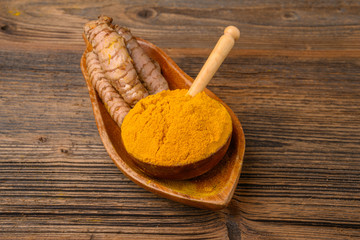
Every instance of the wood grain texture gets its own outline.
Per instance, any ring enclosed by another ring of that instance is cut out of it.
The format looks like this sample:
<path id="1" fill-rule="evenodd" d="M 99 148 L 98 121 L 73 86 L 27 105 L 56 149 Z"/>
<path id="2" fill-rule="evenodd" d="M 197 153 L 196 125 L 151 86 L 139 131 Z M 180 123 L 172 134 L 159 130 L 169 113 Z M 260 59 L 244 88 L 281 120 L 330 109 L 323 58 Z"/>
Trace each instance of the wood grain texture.
<path id="1" fill-rule="evenodd" d="M 358 40 L 360 33 L 359 21 L 360 5 L 359 1 L 318 1 L 298 3 L 294 1 L 273 0 L 269 1 L 239 1 L 233 0 L 224 2 L 214 0 L 199 2 L 178 0 L 172 1 L 163 0 L 156 3 L 146 3 L 142 0 L 117 2 L 113 1 L 65 1 L 53 3 L 44 1 L 31 1 L 13 0 L 11 1 L 1 1 L 3 7 L 0 11 L 0 27 L 3 33 L 0 44 L 4 42 L 17 47 L 26 47 L 50 48 L 79 50 L 83 45 L 82 40 L 78 37 L 82 32 L 82 27 L 88 20 L 95 19 L 100 14 L 106 14 L 118 20 L 119 24 L 130 27 L 135 35 L 145 39 L 163 48 L 196 47 L 205 48 L 212 48 L 222 33 L 225 26 L 232 25 L 237 26 L 243 34 L 235 46 L 244 49 L 289 49 L 306 50 L 331 49 L 348 50 L 359 49 L 360 44 Z"/>
<path id="2" fill-rule="evenodd" d="M 360 54 L 360 5 L 358 1 L 322 1 L 314 2 L 279 1 L 158 1 L 146 4 L 142 1 L 87 1 L 0 1 L 0 113 L 0 239 L 191 239 L 356 239 L 360 237 Z M 81 73 L 79 63 L 84 47 L 81 36 L 83 23 L 103 13 L 113 16 L 115 21 L 133 29 L 133 33 L 161 47 L 187 73 L 194 78 L 226 25 L 235 25 L 241 30 L 242 36 L 209 85 L 209 89 L 231 107 L 241 121 L 247 141 L 243 171 L 233 199 L 227 209 L 215 212 L 188 207 L 156 196 L 137 186 L 120 173 L 105 151 L 97 131 L 85 82 Z"/>

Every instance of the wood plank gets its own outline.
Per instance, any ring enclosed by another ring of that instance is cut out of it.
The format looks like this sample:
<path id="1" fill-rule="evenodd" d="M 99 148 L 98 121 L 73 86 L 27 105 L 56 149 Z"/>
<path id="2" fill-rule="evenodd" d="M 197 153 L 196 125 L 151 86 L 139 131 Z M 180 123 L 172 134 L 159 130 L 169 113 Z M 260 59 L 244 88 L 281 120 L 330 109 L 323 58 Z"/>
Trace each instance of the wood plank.
<path id="1" fill-rule="evenodd" d="M 5 1 L 0 17 L 0 44 L 20 48 L 65 49 L 78 50 L 84 47 L 81 36 L 82 28 L 86 21 L 97 18 L 98 14 L 106 14 L 113 17 L 115 21 L 132 29 L 134 34 L 164 48 L 205 47 L 212 48 L 227 25 L 236 25 L 241 31 L 241 37 L 236 46 L 246 49 L 267 49 L 326 50 L 330 49 L 349 50 L 359 49 L 360 45 L 358 39 L 360 35 L 360 3 L 356 1 L 346 2 L 329 1 L 313 2 L 300 2 L 292 1 L 286 2 L 278 0 L 265 2 L 259 1 L 229 1 L 225 3 L 217 1 L 206 1 L 206 5 L 192 1 L 177 1 L 163 1 L 159 4 L 145 4 L 141 1 L 124 1 L 117 3 L 110 1 L 101 2 L 93 1 L 82 2 L 64 1 L 57 3 L 43 5 L 39 2 Z"/>

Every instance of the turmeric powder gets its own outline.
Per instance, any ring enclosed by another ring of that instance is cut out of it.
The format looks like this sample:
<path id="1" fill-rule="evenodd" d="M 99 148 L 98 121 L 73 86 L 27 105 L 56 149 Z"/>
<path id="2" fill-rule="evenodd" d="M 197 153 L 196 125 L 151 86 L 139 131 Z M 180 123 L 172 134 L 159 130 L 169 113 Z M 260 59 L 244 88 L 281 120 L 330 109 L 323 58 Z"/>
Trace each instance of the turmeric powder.
<path id="1" fill-rule="evenodd" d="M 180 166 L 196 162 L 212 155 L 226 143 L 232 131 L 232 124 L 230 115 L 222 104 L 206 95 L 206 93 L 202 92 L 193 97 L 186 95 L 187 90 L 183 89 L 173 90 L 174 91 L 167 90 L 147 97 L 139 101 L 131 111 L 127 114 L 121 127 L 121 134 L 124 145 L 128 153 L 137 159 L 148 163 L 160 166 Z"/>

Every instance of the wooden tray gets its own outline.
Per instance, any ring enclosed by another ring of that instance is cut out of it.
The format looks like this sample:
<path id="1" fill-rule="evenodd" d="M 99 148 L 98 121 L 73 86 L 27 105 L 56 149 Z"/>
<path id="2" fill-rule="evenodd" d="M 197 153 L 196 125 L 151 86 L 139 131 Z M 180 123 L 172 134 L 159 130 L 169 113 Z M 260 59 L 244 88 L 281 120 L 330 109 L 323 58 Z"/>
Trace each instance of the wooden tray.
<path id="1" fill-rule="evenodd" d="M 232 139 L 228 150 L 224 157 L 217 166 L 205 174 L 195 178 L 187 180 L 168 180 L 158 179 L 150 177 L 137 168 L 132 162 L 121 141 L 121 130 L 112 119 L 106 110 L 101 100 L 90 82 L 86 67 L 86 49 L 81 59 L 81 69 L 87 84 L 97 126 L 103 143 L 109 155 L 118 168 L 131 180 L 142 187 L 154 193 L 166 198 L 192 206 L 206 209 L 217 210 L 226 207 L 232 198 L 238 182 L 242 166 L 245 147 L 245 139 L 242 127 L 238 119 L 231 109 L 208 89 L 205 90 L 208 95 L 222 103 L 229 112 L 233 123 L 233 128 Z M 170 57 L 169 57 L 159 48 L 144 39 L 137 38 L 138 42 L 148 55 L 160 64 L 164 77 L 168 81 L 170 89 L 189 88 L 194 80 L 181 70 Z"/>

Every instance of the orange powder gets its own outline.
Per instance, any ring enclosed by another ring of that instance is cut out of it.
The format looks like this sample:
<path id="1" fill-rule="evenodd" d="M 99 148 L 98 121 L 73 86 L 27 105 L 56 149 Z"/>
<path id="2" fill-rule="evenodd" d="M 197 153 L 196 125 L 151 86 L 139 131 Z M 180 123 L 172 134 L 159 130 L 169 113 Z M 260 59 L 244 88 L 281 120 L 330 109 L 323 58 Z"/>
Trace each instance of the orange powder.
<path id="1" fill-rule="evenodd" d="M 206 95 L 206 93 L 202 92 L 193 97 L 186 95 L 187 91 L 184 89 L 180 90 L 167 90 L 154 95 L 151 95 L 139 101 L 131 111 L 127 114 L 121 127 L 121 133 L 125 148 L 132 156 L 144 162 L 162 166 L 177 166 L 195 162 L 208 157 L 214 153 L 226 143 L 232 131 L 232 123 L 230 115 L 222 104 Z"/>

